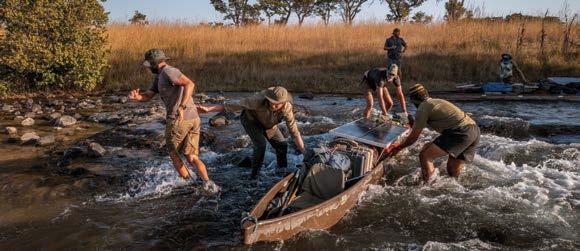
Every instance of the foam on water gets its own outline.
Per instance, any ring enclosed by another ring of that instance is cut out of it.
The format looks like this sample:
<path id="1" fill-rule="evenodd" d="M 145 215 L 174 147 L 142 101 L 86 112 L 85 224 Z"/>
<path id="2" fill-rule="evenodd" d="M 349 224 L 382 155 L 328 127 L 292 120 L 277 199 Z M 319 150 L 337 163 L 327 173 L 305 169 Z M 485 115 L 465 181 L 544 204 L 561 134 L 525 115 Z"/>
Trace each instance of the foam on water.
<path id="1" fill-rule="evenodd" d="M 96 201 L 125 202 L 134 200 L 158 198 L 171 193 L 174 188 L 190 185 L 191 183 L 179 177 L 172 164 L 168 160 L 163 162 L 155 161 L 148 167 L 143 170 L 139 170 L 132 174 L 130 179 L 127 183 L 127 191 L 114 195 L 101 195 L 96 197 Z"/>

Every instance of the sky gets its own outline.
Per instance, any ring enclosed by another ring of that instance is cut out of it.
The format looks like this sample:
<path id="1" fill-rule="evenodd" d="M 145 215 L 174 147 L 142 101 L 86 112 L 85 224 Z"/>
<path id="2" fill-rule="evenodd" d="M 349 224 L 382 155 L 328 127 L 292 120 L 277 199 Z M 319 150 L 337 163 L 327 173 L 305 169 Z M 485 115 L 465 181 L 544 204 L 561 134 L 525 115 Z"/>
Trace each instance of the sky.
<path id="1" fill-rule="evenodd" d="M 136 10 L 146 15 L 149 21 L 177 21 L 193 23 L 206 22 L 222 22 L 222 15 L 215 11 L 209 0 L 109 0 L 102 4 L 110 14 L 110 21 L 117 22 L 125 22 L 132 17 Z M 539 15 L 544 14 L 546 10 L 550 10 L 550 15 L 561 16 L 563 8 L 565 2 L 567 2 L 571 13 L 580 13 L 580 0 L 467 0 L 467 6 L 471 8 L 479 8 L 483 12 L 485 16 L 504 16 L 511 13 L 520 12 L 526 14 Z M 371 0 L 372 4 L 365 5 L 362 12 L 356 17 L 355 22 L 368 21 L 383 21 L 388 11 L 386 5 L 380 3 L 381 0 Z M 444 1 L 427 0 L 427 2 L 412 12 L 421 11 L 433 16 L 437 20 L 441 20 L 444 15 Z M 335 16 L 332 21 L 339 21 L 339 17 Z M 307 22 L 315 22 L 313 18 Z"/>

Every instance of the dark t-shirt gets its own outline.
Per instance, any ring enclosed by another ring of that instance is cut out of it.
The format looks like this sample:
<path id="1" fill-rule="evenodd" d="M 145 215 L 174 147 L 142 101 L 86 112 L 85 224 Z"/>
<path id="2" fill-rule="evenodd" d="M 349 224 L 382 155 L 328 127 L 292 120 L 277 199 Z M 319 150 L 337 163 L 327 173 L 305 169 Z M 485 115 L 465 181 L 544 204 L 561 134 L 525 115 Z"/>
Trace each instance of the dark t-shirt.
<path id="1" fill-rule="evenodd" d="M 151 87 L 150 90 L 159 94 L 165 105 L 168 119 L 175 119 L 176 117 L 179 106 L 182 100 L 183 93 L 186 89 L 182 86 L 172 84 L 175 82 L 183 75 L 180 70 L 171 66 L 167 65 L 162 68 L 160 73 L 156 75 Z M 183 119 L 188 120 L 198 118 L 197 110 L 192 98 L 190 98 L 185 110 Z"/>
<path id="2" fill-rule="evenodd" d="M 374 68 L 370 70 L 365 73 L 367 83 L 369 87 L 369 88 L 375 90 L 377 86 L 378 87 L 385 87 L 387 83 L 391 83 L 396 87 L 402 86 L 401 85 L 400 77 L 396 76 L 395 77 L 392 82 L 387 82 L 388 72 L 388 68 L 381 67 L 379 68 Z"/>
<path id="3" fill-rule="evenodd" d="M 407 46 L 406 43 L 403 38 L 399 37 L 392 36 L 386 40 L 385 43 L 385 47 L 392 47 L 396 45 L 397 46 L 396 48 L 387 50 L 388 59 L 389 58 L 394 60 L 398 60 L 401 58 L 402 48 Z"/>

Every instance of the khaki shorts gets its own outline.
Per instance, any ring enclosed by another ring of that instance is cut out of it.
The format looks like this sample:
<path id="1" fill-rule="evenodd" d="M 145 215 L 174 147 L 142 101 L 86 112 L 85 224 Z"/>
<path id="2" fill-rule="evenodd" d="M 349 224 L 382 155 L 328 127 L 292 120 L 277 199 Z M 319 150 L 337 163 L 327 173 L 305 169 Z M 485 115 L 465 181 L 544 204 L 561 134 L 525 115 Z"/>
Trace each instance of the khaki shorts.
<path id="1" fill-rule="evenodd" d="M 194 118 L 196 119 L 176 121 L 172 119 L 167 119 L 166 124 L 165 139 L 166 137 L 166 145 L 169 150 L 174 150 L 177 152 L 181 152 L 186 155 L 199 155 L 199 149 L 200 131 L 201 123 L 200 118 Z"/>

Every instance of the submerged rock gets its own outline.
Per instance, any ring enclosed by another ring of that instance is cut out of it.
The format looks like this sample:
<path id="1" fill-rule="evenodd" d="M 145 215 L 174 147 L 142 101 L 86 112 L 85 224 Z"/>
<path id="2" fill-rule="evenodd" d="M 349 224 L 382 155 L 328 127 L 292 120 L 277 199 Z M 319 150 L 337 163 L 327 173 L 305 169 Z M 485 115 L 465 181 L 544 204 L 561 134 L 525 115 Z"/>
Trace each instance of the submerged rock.
<path id="1" fill-rule="evenodd" d="M 305 93 L 301 94 L 298 97 L 301 99 L 313 100 L 314 98 L 314 94 L 310 92 Z"/>
<path id="2" fill-rule="evenodd" d="M 54 135 L 51 134 L 46 136 L 40 138 L 40 139 L 37 144 L 40 146 L 45 146 L 53 144 L 56 142 L 56 139 Z"/>
<path id="3" fill-rule="evenodd" d="M 42 107 L 38 104 L 34 104 L 31 109 L 32 112 L 35 113 L 42 113 Z"/>
<path id="4" fill-rule="evenodd" d="M 21 143 L 22 144 L 34 144 L 38 143 L 38 142 L 40 138 L 35 132 L 28 132 L 30 133 L 26 133 L 20 137 Z"/>
<path id="5" fill-rule="evenodd" d="M 524 139 L 530 137 L 529 130 L 530 126 L 529 122 L 519 118 L 488 116 L 486 115 L 476 118 L 476 121 L 482 132 L 495 134 L 495 135 L 517 139 Z"/>
<path id="6" fill-rule="evenodd" d="M 49 119 L 52 121 L 56 121 L 58 118 L 62 117 L 62 114 L 58 112 L 54 112 L 49 115 Z"/>
<path id="7" fill-rule="evenodd" d="M 226 126 L 226 125 L 230 124 L 229 120 L 224 116 L 220 115 L 213 116 L 215 117 L 210 118 L 209 123 L 211 126 L 216 127 Z"/>
<path id="8" fill-rule="evenodd" d="M 9 112 L 13 111 L 14 107 L 12 105 L 4 104 L 2 107 L 2 111 Z"/>
<path id="9" fill-rule="evenodd" d="M 106 150 L 99 144 L 95 142 L 90 142 L 92 143 L 89 143 L 87 151 L 87 156 L 91 157 L 95 157 L 97 158 L 102 157 L 106 154 Z"/>
<path id="10" fill-rule="evenodd" d="M 66 115 L 60 117 L 55 121 L 55 125 L 59 127 L 65 127 L 73 125 L 77 123 L 77 120 L 73 117 Z"/>
<path id="11" fill-rule="evenodd" d="M 35 124 L 35 123 L 34 119 L 33 119 L 29 117 L 29 118 L 24 119 L 21 123 L 22 126 L 31 126 Z"/>

